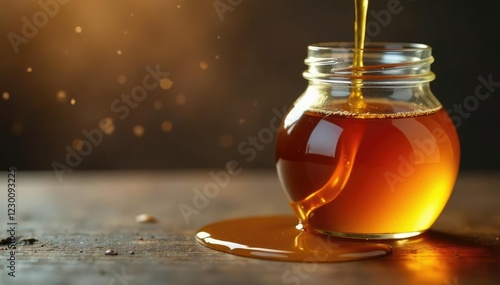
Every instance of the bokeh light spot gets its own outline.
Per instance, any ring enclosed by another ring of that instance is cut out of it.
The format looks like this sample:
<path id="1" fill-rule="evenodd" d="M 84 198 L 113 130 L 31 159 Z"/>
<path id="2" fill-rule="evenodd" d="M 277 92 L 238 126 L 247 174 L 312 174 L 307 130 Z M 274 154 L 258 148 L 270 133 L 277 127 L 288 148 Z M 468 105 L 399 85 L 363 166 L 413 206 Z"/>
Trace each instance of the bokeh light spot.
<path id="1" fill-rule="evenodd" d="M 199 63 L 199 67 L 203 70 L 206 70 L 208 67 L 208 63 L 206 61 L 202 61 Z"/>
<path id="2" fill-rule="evenodd" d="M 135 127 L 134 125 L 133 131 L 134 135 L 139 138 L 143 136 L 145 131 L 144 127 L 141 125 L 136 125 Z"/>
<path id="3" fill-rule="evenodd" d="M 170 121 L 166 120 L 162 122 L 161 127 L 162 131 L 165 132 L 170 132 L 172 130 L 173 126 L 173 125 Z"/>
<path id="4" fill-rule="evenodd" d="M 163 105 L 162 101 L 158 100 L 155 100 L 153 103 L 153 108 L 157 110 L 158 110 L 162 109 Z"/>
<path id="5" fill-rule="evenodd" d="M 168 78 L 162 78 L 159 83 L 160 83 L 160 87 L 163 89 L 167 90 L 169 89 L 173 86 L 173 82 Z"/>
<path id="6" fill-rule="evenodd" d="M 219 145 L 224 148 L 228 148 L 232 146 L 233 144 L 233 136 L 228 134 L 224 134 L 219 137 Z"/>
<path id="7" fill-rule="evenodd" d="M 127 81 L 127 76 L 122 74 L 121 74 L 117 76 L 117 79 L 118 83 L 123 84 L 125 84 Z"/>
<path id="8" fill-rule="evenodd" d="M 83 31 L 81 26 L 76 26 L 75 28 L 75 32 L 78 33 L 82 33 L 82 31 Z"/>
<path id="9" fill-rule="evenodd" d="M 6 91 L 2 93 L 2 98 L 5 100 L 9 100 L 10 98 L 10 94 Z"/>
<path id="10" fill-rule="evenodd" d="M 23 124 L 19 123 L 14 123 L 12 126 L 12 133 L 17 136 L 22 134 L 24 129 L 24 128 Z"/>
<path id="11" fill-rule="evenodd" d="M 178 105 L 182 105 L 186 104 L 187 100 L 186 96 L 182 94 L 178 94 L 180 95 L 177 95 L 175 100 Z"/>
<path id="12" fill-rule="evenodd" d="M 114 132 L 115 128 L 112 118 L 108 117 L 101 119 L 99 123 L 99 127 L 104 134 L 110 135 Z"/>
<path id="13" fill-rule="evenodd" d="M 61 90 L 56 93 L 56 97 L 57 101 L 61 102 L 65 102 L 67 98 L 67 95 L 65 91 L 63 90 Z"/>

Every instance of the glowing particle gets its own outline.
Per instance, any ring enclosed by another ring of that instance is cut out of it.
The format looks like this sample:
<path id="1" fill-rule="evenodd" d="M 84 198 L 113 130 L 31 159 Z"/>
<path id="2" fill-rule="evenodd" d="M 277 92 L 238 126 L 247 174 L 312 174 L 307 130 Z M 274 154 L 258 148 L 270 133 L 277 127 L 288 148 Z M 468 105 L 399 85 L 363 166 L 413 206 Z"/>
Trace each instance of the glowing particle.
<path id="1" fill-rule="evenodd" d="M 56 97 L 57 101 L 61 102 L 65 102 L 67 97 L 67 95 L 65 91 L 63 90 L 61 90 L 56 93 Z"/>
<path id="2" fill-rule="evenodd" d="M 21 135 L 23 132 L 24 127 L 23 124 L 19 123 L 14 123 L 12 126 L 12 133 L 17 136 L 17 135 Z"/>
<path id="3" fill-rule="evenodd" d="M 218 59 L 216 60 L 220 59 L 220 56 L 219 55 L 215 55 L 215 59 Z"/>
<path id="4" fill-rule="evenodd" d="M 199 65 L 202 70 L 206 70 L 208 67 L 208 63 L 205 61 L 201 61 L 199 64 Z"/>
<path id="5" fill-rule="evenodd" d="M 75 28 L 75 32 L 78 33 L 82 33 L 82 27 L 80 26 L 76 26 Z"/>
<path id="6" fill-rule="evenodd" d="M 176 96 L 176 100 L 175 98 L 177 104 L 180 105 L 184 105 L 186 103 L 187 99 L 185 95 L 181 94 L 180 94 Z"/>
<path id="7" fill-rule="evenodd" d="M 33 71 L 32 67 L 28 67 L 27 70 L 27 72 L 32 72 Z"/>
<path id="8" fill-rule="evenodd" d="M 175 7 L 180 8 L 181 8 L 181 5 L 178 5 Z"/>
<path id="9" fill-rule="evenodd" d="M 130 13 L 130 17 L 134 17 L 134 13 Z"/>
<path id="10" fill-rule="evenodd" d="M 81 139 L 77 138 L 78 139 L 73 140 L 72 145 L 73 149 L 75 149 L 77 151 L 81 151 L 84 145 L 84 143 Z"/>
<path id="11" fill-rule="evenodd" d="M 112 118 L 108 117 L 101 119 L 99 123 L 99 127 L 104 134 L 110 135 L 114 132 L 115 128 Z"/>
<path id="12" fill-rule="evenodd" d="M 145 131 L 143 126 L 141 125 L 136 125 L 135 127 L 134 125 L 133 131 L 134 135 L 139 138 L 143 136 Z"/>
<path id="13" fill-rule="evenodd" d="M 254 107 L 258 106 L 258 101 L 256 100 L 255 99 L 252 103 L 252 104 Z"/>
<path id="14" fill-rule="evenodd" d="M 118 55 L 121 55 L 122 53 L 122 51 L 120 50 L 118 50 L 116 51 Z"/>
<path id="15" fill-rule="evenodd" d="M 172 130 L 173 126 L 171 122 L 167 120 L 166 120 L 162 122 L 161 127 L 162 131 L 166 132 L 170 132 Z"/>
<path id="16" fill-rule="evenodd" d="M 220 146 L 224 148 L 228 148 L 232 146 L 233 144 L 233 136 L 228 134 L 224 134 L 219 137 L 219 142 Z"/>
<path id="17" fill-rule="evenodd" d="M 73 97 L 70 101 L 71 106 L 72 105 L 75 105 L 76 103 L 76 101 Z"/>
<path id="18" fill-rule="evenodd" d="M 159 83 L 160 83 L 160 87 L 163 89 L 167 90 L 171 88 L 173 84 L 173 82 L 168 78 L 162 78 Z"/>
<path id="19" fill-rule="evenodd" d="M 221 39 L 221 36 L 219 35 L 218 34 L 217 39 Z"/>
<path id="20" fill-rule="evenodd" d="M 117 81 L 121 84 L 125 84 L 127 82 L 127 78 L 126 75 L 120 74 L 119 76 L 118 74 Z"/>
<path id="21" fill-rule="evenodd" d="M 153 102 L 153 108 L 157 110 L 160 110 L 163 106 L 163 105 L 162 101 L 158 100 L 157 100 Z"/>
<path id="22" fill-rule="evenodd" d="M 240 125 L 245 123 L 246 122 L 245 119 L 240 119 L 239 122 Z"/>
<path id="23" fill-rule="evenodd" d="M 10 94 L 6 91 L 2 93 L 2 98 L 5 100 L 9 100 L 10 98 Z"/>

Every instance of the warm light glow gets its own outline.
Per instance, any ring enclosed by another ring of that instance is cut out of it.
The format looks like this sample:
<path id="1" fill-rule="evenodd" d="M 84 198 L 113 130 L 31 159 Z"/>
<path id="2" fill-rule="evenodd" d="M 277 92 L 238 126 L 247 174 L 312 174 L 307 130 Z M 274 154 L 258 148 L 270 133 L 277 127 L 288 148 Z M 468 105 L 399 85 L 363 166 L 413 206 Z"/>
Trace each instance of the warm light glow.
<path id="1" fill-rule="evenodd" d="M 160 81 L 160 87 L 165 90 L 167 90 L 171 88 L 173 86 L 173 82 L 168 78 L 162 78 Z"/>
<path id="2" fill-rule="evenodd" d="M 14 123 L 12 126 L 12 133 L 15 135 L 21 135 L 23 131 L 24 127 L 23 124 L 19 123 Z"/>
<path id="3" fill-rule="evenodd" d="M 57 101 L 61 102 L 65 102 L 67 98 L 67 95 L 65 91 L 63 90 L 61 90 L 56 93 L 56 97 Z"/>
<path id="4" fill-rule="evenodd" d="M 166 132 L 170 132 L 172 130 L 173 126 L 171 122 L 167 120 L 166 120 L 162 122 L 161 127 L 162 131 Z"/>
<path id="5" fill-rule="evenodd" d="M 228 148 L 232 146 L 233 144 L 233 136 L 228 134 L 224 134 L 219 137 L 219 142 L 220 146 L 224 148 Z"/>
<path id="6" fill-rule="evenodd" d="M 114 132 L 115 128 L 112 118 L 108 117 L 101 119 L 99 123 L 99 127 L 104 134 L 110 135 Z"/>
<path id="7" fill-rule="evenodd" d="M 202 70 L 206 70 L 208 67 L 208 63 L 205 61 L 201 61 L 199 64 L 199 65 Z"/>
<path id="8" fill-rule="evenodd" d="M 32 67 L 28 67 L 27 70 L 27 72 L 32 72 L 33 71 Z"/>
<path id="9" fill-rule="evenodd" d="M 78 151 L 82 150 L 83 146 L 83 141 L 81 139 L 77 138 L 78 139 L 73 140 L 72 145 L 73 149 L 77 150 Z"/>
<path id="10" fill-rule="evenodd" d="M 5 100 L 9 100 L 10 98 L 10 94 L 9 93 L 5 91 L 5 92 L 2 93 L 2 98 Z"/>
<path id="11" fill-rule="evenodd" d="M 73 97 L 70 101 L 71 106 L 72 105 L 75 105 L 76 103 L 76 101 Z"/>
<path id="12" fill-rule="evenodd" d="M 135 127 L 134 125 L 133 131 L 134 135 L 139 138 L 143 136 L 145 131 L 143 126 L 141 125 L 136 125 Z"/>
<path id="13" fill-rule="evenodd" d="M 118 50 L 116 51 L 118 55 L 121 55 L 122 53 L 122 51 L 120 50 Z"/>
<path id="14" fill-rule="evenodd" d="M 75 28 L 75 32 L 78 33 L 82 33 L 82 27 L 80 26 L 76 26 Z"/>
<path id="15" fill-rule="evenodd" d="M 118 74 L 117 81 L 121 84 L 125 84 L 127 81 L 127 76 L 122 74 L 120 74 L 119 76 Z"/>
<path id="16" fill-rule="evenodd" d="M 180 94 L 176 96 L 176 103 L 179 105 L 184 105 L 186 103 L 187 99 L 185 95 L 181 94 Z"/>
<path id="17" fill-rule="evenodd" d="M 162 109 L 163 105 L 162 101 L 158 100 L 157 100 L 153 102 L 153 108 L 157 110 L 158 110 Z"/>

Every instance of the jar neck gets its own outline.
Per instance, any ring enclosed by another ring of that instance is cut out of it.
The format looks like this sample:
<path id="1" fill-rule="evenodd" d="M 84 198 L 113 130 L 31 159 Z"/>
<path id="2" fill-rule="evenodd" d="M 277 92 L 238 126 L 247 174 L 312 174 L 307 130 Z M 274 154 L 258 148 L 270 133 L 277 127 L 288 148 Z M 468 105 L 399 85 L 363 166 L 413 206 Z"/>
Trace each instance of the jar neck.
<path id="1" fill-rule="evenodd" d="M 421 85 L 426 85 L 436 77 L 430 68 L 434 59 L 431 53 L 432 49 L 428 45 L 418 44 L 396 43 L 368 43 L 362 51 L 363 55 L 363 66 L 355 68 L 352 66 L 355 50 L 352 43 L 321 43 L 308 47 L 308 56 L 305 62 L 309 67 L 302 75 L 311 82 L 321 82 L 349 86 L 357 81 L 362 80 L 362 88 L 366 88 L 387 87 L 391 86 L 398 87 Z M 355 84 L 359 87 L 359 82 Z"/>

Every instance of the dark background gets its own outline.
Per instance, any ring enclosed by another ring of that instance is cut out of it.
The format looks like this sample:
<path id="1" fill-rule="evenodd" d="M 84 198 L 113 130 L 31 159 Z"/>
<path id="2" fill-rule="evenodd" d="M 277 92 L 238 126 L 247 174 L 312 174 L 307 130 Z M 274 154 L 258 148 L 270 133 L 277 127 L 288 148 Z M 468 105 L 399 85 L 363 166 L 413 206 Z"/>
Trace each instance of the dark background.
<path id="1" fill-rule="evenodd" d="M 42 10 L 37 1 L 2 0 L 0 23 L 0 94 L 9 93 L 0 99 L 0 169 L 15 166 L 19 169 L 51 169 L 54 161 L 65 164 L 66 146 L 81 147 L 82 130 L 99 129 L 99 124 L 107 132 L 100 143 L 72 169 L 220 168 L 229 160 L 244 162 L 246 157 L 238 152 L 238 145 L 268 126 L 273 114 L 272 109 L 291 105 L 306 87 L 307 82 L 302 77 L 307 44 L 330 41 L 353 41 L 353 1 L 260 0 L 220 1 L 183 0 L 171 1 L 150 0 L 140 1 L 71 1 L 59 7 L 59 11 L 25 44 L 20 44 L 18 54 L 14 50 L 7 35 L 12 32 L 22 36 L 23 16 L 33 23 L 33 15 Z M 436 60 L 432 67 L 437 76 L 431 88 L 445 108 L 449 109 L 475 95 L 475 89 L 479 84 L 478 75 L 500 81 L 499 3 L 495 1 L 419 1 L 401 0 L 402 12 L 393 16 L 385 27 L 381 26 L 373 41 L 419 42 L 431 45 Z M 462 169 L 498 169 L 500 165 L 499 137 L 500 119 L 498 110 L 500 91 L 499 86 L 487 100 L 479 100 L 479 105 L 457 126 L 462 146 Z M 113 101 L 142 83 L 146 66 L 154 67 L 159 64 L 173 84 L 153 89 L 123 121 L 110 107 Z M 274 143 L 268 143 L 255 159 L 243 166 L 251 168 L 274 168 Z M 388 2 L 371 0 L 369 11 L 378 12 L 386 9 Z M 235 4 L 220 16 L 213 3 Z M 81 33 L 74 31 L 77 26 L 81 27 Z M 372 14 L 367 21 L 376 21 Z M 66 96 L 57 97 L 61 90 Z"/>

